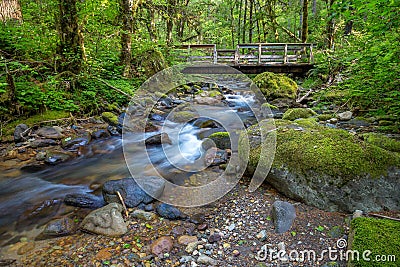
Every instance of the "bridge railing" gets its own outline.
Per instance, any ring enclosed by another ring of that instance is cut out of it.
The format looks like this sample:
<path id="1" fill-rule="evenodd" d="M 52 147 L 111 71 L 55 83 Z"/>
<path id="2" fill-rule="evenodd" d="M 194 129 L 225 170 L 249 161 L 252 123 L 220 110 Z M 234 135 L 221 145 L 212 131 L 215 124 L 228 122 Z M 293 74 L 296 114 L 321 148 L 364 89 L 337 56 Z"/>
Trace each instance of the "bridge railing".
<path id="1" fill-rule="evenodd" d="M 195 63 L 204 62 L 220 63 L 237 66 L 244 65 L 263 65 L 286 64 L 314 64 L 313 44 L 305 43 L 257 43 L 255 44 L 238 44 L 235 50 L 229 49 L 217 49 L 215 44 L 201 44 L 183 45 L 178 48 L 185 53 L 181 53 L 180 58 L 186 61 Z"/>
<path id="2" fill-rule="evenodd" d="M 237 45 L 237 49 L 238 53 L 235 65 L 253 65 L 276 64 L 302 64 L 300 63 L 312 64 L 314 63 L 313 48 L 313 44 L 301 43 L 260 43 L 258 44 L 241 44 Z"/>

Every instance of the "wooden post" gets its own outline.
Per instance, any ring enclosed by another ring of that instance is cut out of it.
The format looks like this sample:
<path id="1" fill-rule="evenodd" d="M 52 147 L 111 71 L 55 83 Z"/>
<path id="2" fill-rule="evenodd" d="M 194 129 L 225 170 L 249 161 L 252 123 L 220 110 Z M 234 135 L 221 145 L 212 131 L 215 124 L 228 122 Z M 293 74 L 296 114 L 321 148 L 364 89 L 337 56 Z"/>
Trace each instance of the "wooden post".
<path id="1" fill-rule="evenodd" d="M 258 47 L 258 64 L 261 64 L 261 59 L 262 47 L 261 42 Z"/>
<path id="2" fill-rule="evenodd" d="M 238 44 L 235 52 L 235 57 L 234 62 L 235 60 L 235 65 L 239 65 L 240 57 L 239 46 Z"/>
<path id="3" fill-rule="evenodd" d="M 311 44 L 310 47 L 310 52 L 309 63 L 314 64 L 314 60 L 313 49 L 313 44 Z"/>
<path id="4" fill-rule="evenodd" d="M 217 64 L 217 54 L 216 45 L 214 45 L 213 56 L 213 63 L 216 64 Z"/>
<path id="5" fill-rule="evenodd" d="M 286 43 L 285 46 L 284 51 L 283 64 L 286 64 L 287 62 L 287 54 L 288 46 Z"/>

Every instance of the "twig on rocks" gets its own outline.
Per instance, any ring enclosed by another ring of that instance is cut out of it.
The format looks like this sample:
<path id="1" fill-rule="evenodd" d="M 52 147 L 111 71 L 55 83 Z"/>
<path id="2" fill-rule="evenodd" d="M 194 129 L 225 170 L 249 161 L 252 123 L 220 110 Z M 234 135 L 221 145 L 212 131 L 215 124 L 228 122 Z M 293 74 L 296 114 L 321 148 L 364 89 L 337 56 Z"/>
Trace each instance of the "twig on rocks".
<path id="1" fill-rule="evenodd" d="M 118 190 L 117 192 L 116 192 L 122 204 L 125 211 L 126 217 L 127 217 L 129 216 L 128 211 L 126 207 L 125 203 L 122 197 L 122 196 Z"/>
<path id="2" fill-rule="evenodd" d="M 369 217 L 370 216 L 381 218 L 392 220 L 396 221 L 400 221 L 400 218 L 395 218 L 383 215 L 372 213 L 368 213 Z"/>
<path id="3" fill-rule="evenodd" d="M 312 89 L 310 89 L 305 95 L 300 98 L 296 100 L 296 103 L 300 103 L 311 94 L 315 91 Z"/>

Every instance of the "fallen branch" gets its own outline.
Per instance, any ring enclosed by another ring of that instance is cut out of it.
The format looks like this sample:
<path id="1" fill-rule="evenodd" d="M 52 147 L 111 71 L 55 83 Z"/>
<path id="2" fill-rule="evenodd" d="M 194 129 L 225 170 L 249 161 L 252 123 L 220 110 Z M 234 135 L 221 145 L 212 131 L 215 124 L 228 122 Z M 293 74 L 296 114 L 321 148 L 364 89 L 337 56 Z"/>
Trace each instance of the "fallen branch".
<path id="1" fill-rule="evenodd" d="M 99 78 L 94 78 L 97 79 L 99 81 L 103 83 L 112 89 L 128 97 L 128 98 L 132 98 L 133 97 L 120 89 L 115 87 L 104 80 L 103 80 Z"/>
<path id="2" fill-rule="evenodd" d="M 377 217 L 391 220 L 398 221 L 400 222 L 400 218 L 396 218 L 383 215 L 372 213 L 368 213 L 369 216 Z"/>
<path id="3" fill-rule="evenodd" d="M 339 112 L 341 108 L 343 108 L 346 104 L 347 106 L 347 104 L 350 100 L 351 98 L 348 99 L 348 100 L 335 111 L 334 113 L 335 117 L 338 111 Z"/>
<path id="4" fill-rule="evenodd" d="M 300 103 L 311 94 L 314 92 L 313 89 L 310 89 L 306 94 L 299 99 L 296 100 L 296 103 Z"/>
<path id="5" fill-rule="evenodd" d="M 127 218 L 129 216 L 128 211 L 126 207 L 125 203 L 119 191 L 116 192 L 122 204 L 125 211 L 125 214 Z"/>

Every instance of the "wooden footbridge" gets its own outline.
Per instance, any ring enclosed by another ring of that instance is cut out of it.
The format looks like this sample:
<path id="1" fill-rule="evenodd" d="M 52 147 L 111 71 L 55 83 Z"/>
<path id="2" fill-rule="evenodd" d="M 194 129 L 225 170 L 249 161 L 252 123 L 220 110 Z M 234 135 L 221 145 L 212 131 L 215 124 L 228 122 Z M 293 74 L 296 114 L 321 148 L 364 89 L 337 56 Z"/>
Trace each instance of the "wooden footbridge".
<path id="1" fill-rule="evenodd" d="M 200 44 L 182 45 L 175 50 L 179 59 L 192 63 L 209 63 L 202 66 L 201 64 L 197 67 L 189 67 L 185 69 L 185 73 L 226 73 L 230 71 L 219 64 L 224 64 L 230 66 L 247 74 L 256 74 L 268 71 L 278 73 L 292 73 L 296 75 L 303 75 L 313 67 L 314 63 L 313 48 L 313 44 L 305 43 L 254 43 L 250 44 L 241 44 L 237 45 L 236 49 L 217 49 L 216 44 Z"/>

